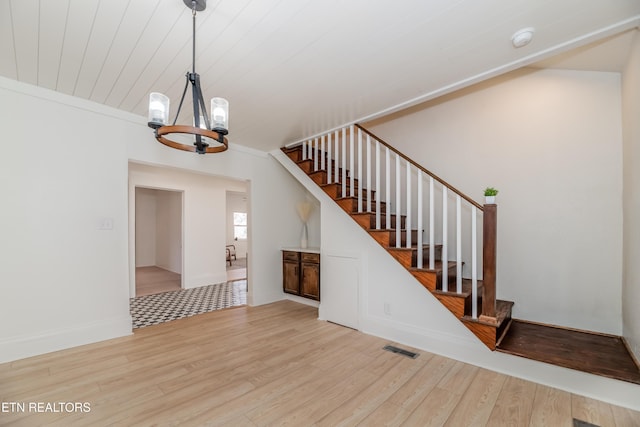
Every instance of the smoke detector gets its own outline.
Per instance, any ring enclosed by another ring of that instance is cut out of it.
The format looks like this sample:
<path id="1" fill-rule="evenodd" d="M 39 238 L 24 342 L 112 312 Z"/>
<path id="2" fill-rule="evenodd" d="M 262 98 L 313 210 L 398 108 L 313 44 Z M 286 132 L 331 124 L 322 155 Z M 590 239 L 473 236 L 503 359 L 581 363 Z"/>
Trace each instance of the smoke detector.
<path id="1" fill-rule="evenodd" d="M 513 35 L 511 39 L 512 43 L 515 48 L 519 48 L 528 45 L 532 40 L 535 29 L 530 27 L 516 31 Z"/>

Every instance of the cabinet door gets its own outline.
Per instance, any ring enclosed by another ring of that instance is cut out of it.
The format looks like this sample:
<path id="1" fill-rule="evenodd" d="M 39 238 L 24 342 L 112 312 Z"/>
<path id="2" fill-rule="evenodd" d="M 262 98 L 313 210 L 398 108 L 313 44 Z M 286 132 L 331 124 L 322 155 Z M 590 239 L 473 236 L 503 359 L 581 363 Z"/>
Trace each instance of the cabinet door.
<path id="1" fill-rule="evenodd" d="M 293 262 L 284 260 L 283 263 L 283 291 L 291 294 L 300 295 L 300 291 L 299 287 L 300 279 L 298 267 L 299 263 L 297 261 Z"/>
<path id="2" fill-rule="evenodd" d="M 320 300 L 320 282 L 319 278 L 320 272 L 319 264 L 303 262 L 301 264 L 302 275 L 300 284 L 301 290 L 301 295 L 311 299 Z"/>

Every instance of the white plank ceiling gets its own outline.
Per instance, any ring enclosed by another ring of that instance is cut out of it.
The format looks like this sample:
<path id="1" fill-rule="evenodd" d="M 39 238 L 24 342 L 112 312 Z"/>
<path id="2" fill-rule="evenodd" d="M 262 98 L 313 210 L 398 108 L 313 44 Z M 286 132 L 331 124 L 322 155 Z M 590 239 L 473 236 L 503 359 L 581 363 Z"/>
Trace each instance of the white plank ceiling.
<path id="1" fill-rule="evenodd" d="M 197 14 L 197 49 L 196 70 L 201 76 L 205 100 L 218 95 L 230 100 L 230 141 L 266 151 L 347 123 L 382 115 L 498 74 L 568 51 L 638 26 L 640 22 L 640 0 L 343 0 L 209 0 L 206 10 Z M 0 0 L 0 75 L 138 114 L 145 123 L 148 95 L 152 91 L 162 92 L 171 97 L 174 111 L 183 88 L 187 71 L 191 68 L 191 12 L 181 0 Z M 534 42 L 524 48 L 514 49 L 509 38 L 522 27 L 536 27 Z M 629 46 L 628 37 L 616 46 Z"/>

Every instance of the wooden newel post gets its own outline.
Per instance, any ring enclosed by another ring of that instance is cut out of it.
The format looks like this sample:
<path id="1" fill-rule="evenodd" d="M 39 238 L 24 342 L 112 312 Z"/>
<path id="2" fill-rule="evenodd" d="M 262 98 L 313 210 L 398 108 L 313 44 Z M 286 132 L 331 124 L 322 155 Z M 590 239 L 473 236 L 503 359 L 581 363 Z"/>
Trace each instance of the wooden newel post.
<path id="1" fill-rule="evenodd" d="M 484 204 L 483 227 L 483 286 L 482 309 L 480 320 L 496 323 L 496 258 L 497 236 L 497 204 Z"/>

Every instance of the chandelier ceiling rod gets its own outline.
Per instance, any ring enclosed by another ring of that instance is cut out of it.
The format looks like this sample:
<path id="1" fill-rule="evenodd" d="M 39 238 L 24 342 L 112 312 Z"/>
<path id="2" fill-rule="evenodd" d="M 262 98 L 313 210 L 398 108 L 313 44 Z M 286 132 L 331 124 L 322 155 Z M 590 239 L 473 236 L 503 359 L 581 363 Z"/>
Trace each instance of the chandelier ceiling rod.
<path id="1" fill-rule="evenodd" d="M 196 1 L 194 0 L 192 2 L 192 71 L 194 74 L 196 73 L 195 66 L 196 42 Z"/>
<path id="2" fill-rule="evenodd" d="M 192 94 L 194 117 L 194 127 L 200 127 L 200 122 L 203 118 L 207 129 L 211 128 L 200 85 L 200 77 L 198 73 L 196 73 L 195 61 L 196 43 L 196 0 L 185 0 L 185 4 L 190 1 L 192 8 L 192 73 L 186 73 L 186 79 L 187 79 L 173 124 L 175 125 L 181 110 L 189 83 L 192 85 Z M 196 134 L 196 144 L 201 143 L 201 136 Z M 200 110 L 202 111 L 202 115 L 200 115 Z"/>

